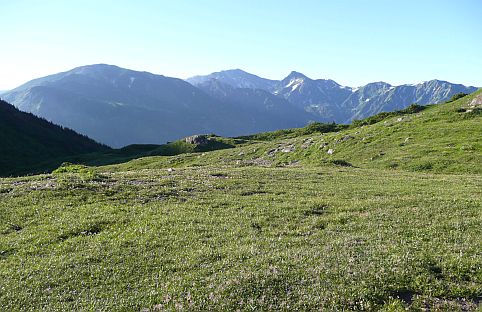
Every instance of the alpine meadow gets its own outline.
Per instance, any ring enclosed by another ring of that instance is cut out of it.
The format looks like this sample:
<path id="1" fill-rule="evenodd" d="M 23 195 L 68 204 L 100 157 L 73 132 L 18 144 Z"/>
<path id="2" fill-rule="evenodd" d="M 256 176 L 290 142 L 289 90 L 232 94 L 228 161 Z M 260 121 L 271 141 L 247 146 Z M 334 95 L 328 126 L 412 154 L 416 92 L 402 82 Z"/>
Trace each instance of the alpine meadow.
<path id="1" fill-rule="evenodd" d="M 347 0 L 336 2 L 302 0 L 298 5 L 282 1 L 143 1 L 137 4 L 124 1 L 42 2 L 29 1 L 0 4 L 6 14 L 2 40 L 6 48 L 0 63 L 0 123 L 0 311 L 482 311 L 482 92 L 480 75 L 473 70 L 482 66 L 476 35 L 482 24 L 476 16 L 482 7 L 477 1 L 370 1 Z"/>

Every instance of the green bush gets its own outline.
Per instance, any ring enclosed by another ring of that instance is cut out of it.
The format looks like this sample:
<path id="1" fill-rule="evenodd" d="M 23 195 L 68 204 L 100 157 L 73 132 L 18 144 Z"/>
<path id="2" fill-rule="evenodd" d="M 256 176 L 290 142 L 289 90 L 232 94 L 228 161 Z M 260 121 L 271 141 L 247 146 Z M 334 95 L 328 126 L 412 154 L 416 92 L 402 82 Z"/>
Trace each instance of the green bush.
<path id="1" fill-rule="evenodd" d="M 419 105 L 414 103 L 404 109 L 391 112 L 382 112 L 378 114 L 371 116 L 361 120 L 353 120 L 352 125 L 352 127 L 357 127 L 374 124 L 384 120 L 388 118 L 397 116 L 417 113 L 426 109 L 426 106 Z"/>
<path id="2" fill-rule="evenodd" d="M 67 163 L 63 163 L 60 167 L 53 171 L 52 174 L 58 178 L 61 181 L 65 182 L 79 180 L 83 182 L 92 181 L 96 181 L 101 179 L 101 176 L 91 168 L 84 165 Z"/>
<path id="3" fill-rule="evenodd" d="M 341 124 L 331 123 L 327 123 L 313 122 L 302 128 L 285 129 L 271 132 L 268 132 L 245 136 L 238 137 L 238 139 L 251 140 L 259 140 L 266 141 L 283 138 L 289 137 L 293 137 L 312 134 L 315 133 L 324 133 L 335 132 L 343 130 L 349 127 Z"/>
<path id="4" fill-rule="evenodd" d="M 482 108 L 478 107 L 476 108 L 475 108 L 471 111 L 466 111 L 465 115 L 463 116 L 466 118 L 470 118 L 480 116 L 482 115 Z"/>
<path id="5" fill-rule="evenodd" d="M 340 130 L 340 126 L 333 122 L 334 123 L 326 123 L 314 122 L 312 123 L 311 123 L 307 126 L 303 128 L 300 128 L 300 134 L 305 135 L 315 133 L 322 133 L 335 132 Z"/>
<path id="6" fill-rule="evenodd" d="M 395 111 L 402 114 L 412 114 L 417 113 L 425 109 L 426 107 L 415 103 L 413 104 L 412 104 L 406 108 L 398 111 Z"/>
<path id="7" fill-rule="evenodd" d="M 454 95 L 447 101 L 444 103 L 449 103 L 455 101 L 468 95 L 468 94 L 460 92 L 461 93 L 458 93 Z"/>
<path id="8" fill-rule="evenodd" d="M 354 166 L 350 163 L 344 160 L 340 159 L 333 159 L 335 160 L 331 160 L 330 162 L 335 165 L 339 166 L 348 167 L 352 167 Z"/>

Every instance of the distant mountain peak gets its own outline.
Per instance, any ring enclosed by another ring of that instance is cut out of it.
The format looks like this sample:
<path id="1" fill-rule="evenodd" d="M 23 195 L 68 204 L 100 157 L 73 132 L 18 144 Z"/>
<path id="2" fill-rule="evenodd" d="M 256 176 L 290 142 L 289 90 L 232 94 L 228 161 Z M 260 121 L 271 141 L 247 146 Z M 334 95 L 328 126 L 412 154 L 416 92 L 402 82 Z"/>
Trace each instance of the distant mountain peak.
<path id="1" fill-rule="evenodd" d="M 253 75 L 241 69 L 237 68 L 235 69 L 231 69 L 220 71 L 220 73 L 225 72 L 237 73 L 242 74 L 244 74 Z"/>
<path id="2" fill-rule="evenodd" d="M 216 79 L 223 83 L 231 86 L 237 88 L 260 89 L 267 91 L 271 91 L 277 84 L 279 81 L 262 78 L 256 75 L 252 74 L 240 69 L 229 69 L 231 70 L 226 70 L 212 73 L 208 75 L 202 76 L 194 76 L 185 80 L 195 86 L 197 86 L 209 81 L 212 79 Z"/>
<path id="3" fill-rule="evenodd" d="M 380 81 L 376 82 L 369 83 L 365 86 L 386 86 L 391 87 L 392 85 L 383 81 Z"/>
<path id="4" fill-rule="evenodd" d="M 279 94 L 282 93 L 281 89 L 291 89 L 287 92 L 293 92 L 297 90 L 300 91 L 301 87 L 305 82 L 306 81 L 310 81 L 312 80 L 300 72 L 292 71 L 288 76 L 281 81 L 280 85 L 276 91 L 275 89 L 275 94 Z"/>
<path id="5" fill-rule="evenodd" d="M 82 74 L 90 72 L 107 71 L 128 71 L 130 70 L 126 69 L 113 65 L 101 63 L 97 64 L 93 64 L 81 66 L 72 69 L 66 72 L 67 73 L 77 73 Z"/>
<path id="6" fill-rule="evenodd" d="M 290 79 L 288 80 L 295 79 L 310 79 L 305 75 L 299 72 L 295 71 L 291 71 L 289 75 L 283 80 L 285 80 Z"/>

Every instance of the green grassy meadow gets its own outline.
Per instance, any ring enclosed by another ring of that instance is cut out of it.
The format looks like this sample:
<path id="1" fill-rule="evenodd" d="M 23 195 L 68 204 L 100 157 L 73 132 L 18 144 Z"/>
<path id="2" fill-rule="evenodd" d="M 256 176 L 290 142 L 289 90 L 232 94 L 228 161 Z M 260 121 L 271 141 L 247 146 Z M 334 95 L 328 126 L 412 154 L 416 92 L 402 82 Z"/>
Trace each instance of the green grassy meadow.
<path id="1" fill-rule="evenodd" d="M 50 174 L 0 179 L 0 308 L 6 311 L 293 311 L 339 311 L 350 310 L 373 311 L 480 311 L 482 306 L 482 157 L 480 112 L 461 112 L 479 92 L 451 103 L 431 106 L 418 113 L 389 117 L 375 124 L 341 129 L 327 133 L 306 133 L 281 132 L 230 141 L 230 148 L 213 151 L 198 151 L 170 156 L 147 156 L 121 163 L 95 167 L 65 166 Z"/>

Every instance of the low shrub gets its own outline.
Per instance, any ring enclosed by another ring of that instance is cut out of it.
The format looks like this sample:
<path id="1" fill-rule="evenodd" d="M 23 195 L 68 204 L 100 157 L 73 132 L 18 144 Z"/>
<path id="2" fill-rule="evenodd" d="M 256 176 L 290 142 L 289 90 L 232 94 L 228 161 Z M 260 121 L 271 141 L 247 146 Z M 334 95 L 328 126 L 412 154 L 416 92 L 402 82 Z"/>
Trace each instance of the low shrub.
<path id="1" fill-rule="evenodd" d="M 469 94 L 465 93 L 459 92 L 461 93 L 458 93 L 454 95 L 447 101 L 444 103 L 449 103 L 455 101 L 468 95 Z"/>
<path id="2" fill-rule="evenodd" d="M 482 115 L 482 108 L 478 107 L 473 109 L 471 110 L 473 111 L 466 111 L 465 115 L 463 116 L 466 118 L 470 118 L 480 116 Z"/>
<path id="3" fill-rule="evenodd" d="M 52 174 L 62 181 L 67 182 L 67 181 L 80 180 L 84 182 L 89 181 L 95 181 L 103 179 L 100 175 L 91 168 L 84 165 L 67 163 L 63 163 L 60 167 L 53 171 Z"/>
<path id="4" fill-rule="evenodd" d="M 339 166 L 348 167 L 352 167 L 354 166 L 350 163 L 344 160 L 340 159 L 334 159 L 336 160 L 331 160 L 330 162 L 335 165 Z"/>
<path id="5" fill-rule="evenodd" d="M 339 124 L 333 123 L 335 122 L 329 123 L 313 122 L 302 128 L 298 128 L 286 129 L 270 132 L 256 134 L 245 136 L 237 137 L 237 139 L 250 140 L 255 140 L 268 141 L 288 137 L 293 137 L 312 134 L 315 133 L 324 133 L 335 132 L 343 130 L 348 128 L 348 125 Z"/>
<path id="6" fill-rule="evenodd" d="M 412 104 L 410 105 L 404 109 L 391 112 L 382 112 L 378 114 L 371 116 L 361 120 L 353 120 L 352 125 L 352 127 L 358 127 L 367 125 L 371 125 L 379 122 L 391 117 L 417 113 L 426 109 L 426 106 L 424 106 L 416 104 Z"/>

